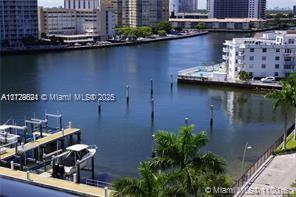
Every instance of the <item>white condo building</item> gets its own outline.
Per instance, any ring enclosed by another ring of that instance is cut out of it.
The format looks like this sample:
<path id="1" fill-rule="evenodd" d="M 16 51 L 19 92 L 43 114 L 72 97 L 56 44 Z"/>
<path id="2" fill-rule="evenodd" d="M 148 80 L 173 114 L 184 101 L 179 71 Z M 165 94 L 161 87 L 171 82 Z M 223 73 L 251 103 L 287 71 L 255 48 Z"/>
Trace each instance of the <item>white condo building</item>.
<path id="1" fill-rule="evenodd" d="M 260 77 L 272 76 L 280 78 L 286 77 L 290 72 L 296 71 L 296 31 L 277 31 L 273 33 L 264 33 L 260 36 L 256 36 L 253 38 L 235 38 L 231 40 L 227 40 L 224 44 L 223 52 L 224 52 L 223 58 L 225 62 L 227 74 L 228 79 L 237 79 L 240 71 L 244 71 L 248 72 L 251 77 L 259 78 Z"/>

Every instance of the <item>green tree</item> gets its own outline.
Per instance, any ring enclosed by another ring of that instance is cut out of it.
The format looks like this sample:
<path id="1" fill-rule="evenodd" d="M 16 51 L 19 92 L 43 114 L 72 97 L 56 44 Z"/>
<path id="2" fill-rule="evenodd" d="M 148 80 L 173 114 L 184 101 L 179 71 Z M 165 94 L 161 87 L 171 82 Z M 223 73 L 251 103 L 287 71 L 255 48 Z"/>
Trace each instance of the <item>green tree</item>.
<path id="1" fill-rule="evenodd" d="M 242 80 L 249 80 L 250 78 L 249 74 L 245 71 L 240 71 L 239 74 L 239 79 Z"/>
<path id="2" fill-rule="evenodd" d="M 147 162 L 141 162 L 139 169 L 140 177 L 139 179 L 129 178 L 123 178 L 119 179 L 114 182 L 114 188 L 116 192 L 112 196 L 119 197 L 134 196 L 141 197 L 158 197 L 177 196 L 181 196 L 179 197 L 185 196 L 185 191 L 181 186 L 175 187 L 178 183 L 176 177 L 178 173 L 169 173 L 165 174 L 161 172 L 154 173 L 151 168 L 151 165 Z"/>
<path id="3" fill-rule="evenodd" d="M 207 29 L 207 27 L 205 23 L 201 22 L 200 22 L 195 26 L 195 30 L 196 29 L 200 30 Z"/>
<path id="4" fill-rule="evenodd" d="M 166 36 L 166 31 L 162 30 L 158 30 L 157 33 L 159 36 Z"/>
<path id="5" fill-rule="evenodd" d="M 171 26 L 170 22 L 164 21 L 160 21 L 162 22 L 158 22 L 156 25 L 156 31 L 164 30 L 167 34 L 168 33 L 172 30 L 172 26 Z"/>
<path id="6" fill-rule="evenodd" d="M 156 170 L 163 170 L 167 171 L 176 170 L 179 172 L 179 179 L 183 184 L 188 194 L 196 196 L 200 196 L 204 192 L 203 188 L 214 186 L 212 184 L 219 182 L 217 180 L 222 178 L 224 176 L 225 168 L 225 161 L 211 152 L 204 153 L 199 150 L 207 144 L 206 134 L 202 132 L 198 134 L 193 134 L 194 125 L 189 126 L 181 127 L 177 134 L 172 134 L 171 132 L 163 131 L 158 132 L 155 136 L 155 140 L 156 144 L 155 149 L 155 157 L 152 161 L 152 167 Z M 208 181 L 212 179 L 212 182 Z"/>
<path id="7" fill-rule="evenodd" d="M 284 114 L 284 127 L 283 136 L 284 136 L 283 140 L 283 144 L 282 149 L 286 149 L 287 130 L 288 124 L 288 113 L 291 107 L 292 106 L 296 107 L 296 92 L 295 83 L 295 79 L 292 75 L 291 77 L 281 81 L 282 89 L 280 90 L 275 90 L 267 94 L 266 97 L 272 99 L 273 101 L 273 110 L 280 106 L 283 108 Z"/>

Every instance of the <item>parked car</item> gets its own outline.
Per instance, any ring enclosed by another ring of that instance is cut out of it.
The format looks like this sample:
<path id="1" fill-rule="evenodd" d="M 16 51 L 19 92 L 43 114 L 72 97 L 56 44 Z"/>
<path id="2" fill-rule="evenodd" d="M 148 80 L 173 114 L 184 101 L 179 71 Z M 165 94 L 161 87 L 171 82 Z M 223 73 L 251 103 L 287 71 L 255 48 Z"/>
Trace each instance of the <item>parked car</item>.
<path id="1" fill-rule="evenodd" d="M 275 79 L 276 78 L 272 76 L 268 76 L 268 77 L 263 78 L 262 77 L 261 82 L 266 83 L 272 83 L 276 81 Z"/>

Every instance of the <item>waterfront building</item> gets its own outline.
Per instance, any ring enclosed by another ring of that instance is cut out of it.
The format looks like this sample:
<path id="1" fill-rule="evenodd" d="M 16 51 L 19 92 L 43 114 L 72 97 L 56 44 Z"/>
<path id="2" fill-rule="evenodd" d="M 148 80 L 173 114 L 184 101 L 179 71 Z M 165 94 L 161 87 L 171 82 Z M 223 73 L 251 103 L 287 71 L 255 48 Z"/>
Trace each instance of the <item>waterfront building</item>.
<path id="1" fill-rule="evenodd" d="M 296 5 L 294 5 L 293 8 L 293 14 L 295 18 L 296 16 Z"/>
<path id="2" fill-rule="evenodd" d="M 113 10 L 115 10 L 116 18 L 116 22 L 117 26 L 128 26 L 132 27 L 143 26 L 154 26 L 157 22 L 164 21 L 168 21 L 169 17 L 169 0 L 113 0 Z"/>
<path id="3" fill-rule="evenodd" d="M 99 9 L 100 7 L 100 0 L 64 0 L 64 8 L 67 9 Z"/>
<path id="4" fill-rule="evenodd" d="M 173 16 L 177 13 L 188 13 L 197 12 L 198 1 L 196 0 L 170 0 L 169 3 L 170 8 L 169 9 L 170 15 Z"/>
<path id="5" fill-rule="evenodd" d="M 38 38 L 38 22 L 37 16 L 38 18 L 37 9 L 37 0 L 21 0 L 23 1 L 15 0 L 0 0 L 0 33 L 1 47 L 20 47 L 24 45 L 23 43 L 24 39 L 34 39 Z"/>
<path id="6" fill-rule="evenodd" d="M 69 35 L 72 39 L 74 35 L 80 35 L 80 37 L 84 37 L 83 35 L 88 37 L 91 35 L 97 40 L 104 40 L 111 37 L 115 34 L 114 29 L 115 28 L 114 15 L 111 11 L 103 8 L 99 10 L 100 9 L 75 9 L 53 8 L 44 8 L 40 7 L 38 10 L 39 20 L 39 34 L 45 34 L 50 36 L 54 35 L 57 36 L 62 35 L 64 36 Z"/>
<path id="7" fill-rule="evenodd" d="M 265 33 L 259 36 L 259 34 L 253 38 L 235 38 L 231 40 L 227 40 L 224 44 L 223 52 L 224 52 L 223 58 L 227 69 L 227 75 L 229 79 L 237 79 L 240 71 L 244 71 L 249 73 L 250 77 L 261 78 L 261 77 L 272 76 L 279 78 L 285 77 L 291 72 L 295 71 L 296 67 L 296 31 L 277 31 L 272 33 Z"/>
<path id="8" fill-rule="evenodd" d="M 201 18 L 203 17 L 197 18 L 193 18 L 194 16 L 193 15 L 190 19 L 190 15 L 187 15 L 182 18 L 178 17 L 169 19 L 173 27 L 184 28 L 194 28 L 199 24 L 201 23 L 205 25 L 207 29 L 222 30 L 248 30 L 252 28 L 250 27 L 259 28 L 263 28 L 266 22 L 266 20 L 253 18 L 229 18 L 223 19 L 209 18 Z"/>
<path id="9" fill-rule="evenodd" d="M 207 6 L 209 18 L 265 18 L 266 6 L 266 0 L 208 0 L 207 2 Z"/>

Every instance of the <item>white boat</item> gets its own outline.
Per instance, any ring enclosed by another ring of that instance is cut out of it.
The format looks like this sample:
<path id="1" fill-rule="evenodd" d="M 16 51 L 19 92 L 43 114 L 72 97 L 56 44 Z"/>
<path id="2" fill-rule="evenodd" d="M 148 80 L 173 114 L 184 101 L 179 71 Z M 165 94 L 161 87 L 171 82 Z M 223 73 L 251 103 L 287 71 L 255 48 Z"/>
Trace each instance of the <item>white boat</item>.
<path id="1" fill-rule="evenodd" d="M 56 163 L 59 169 L 63 168 L 64 175 L 68 176 L 76 172 L 76 166 L 79 162 L 80 169 L 86 168 L 87 164 L 87 160 L 93 157 L 94 157 L 97 148 L 95 146 L 91 147 L 87 145 L 83 144 L 77 144 L 66 148 L 66 152 L 63 153 L 55 157 L 56 158 L 58 162 Z M 52 173 L 55 173 L 55 169 L 54 172 Z"/>
<path id="2" fill-rule="evenodd" d="M 12 129 L 16 126 L 12 125 L 0 125 L 0 143 L 5 143 L 3 144 L 9 143 L 16 142 L 19 136 L 19 135 L 12 134 L 5 130 Z"/>

